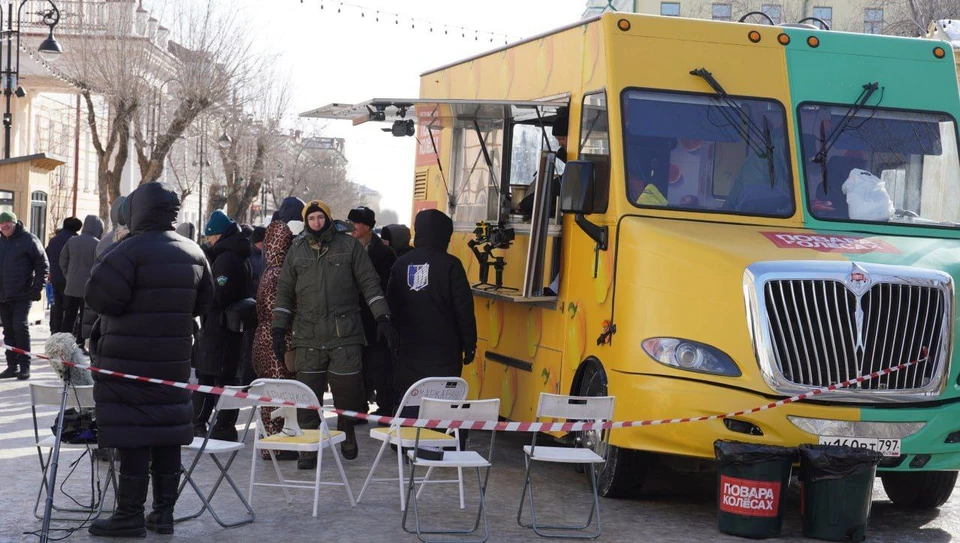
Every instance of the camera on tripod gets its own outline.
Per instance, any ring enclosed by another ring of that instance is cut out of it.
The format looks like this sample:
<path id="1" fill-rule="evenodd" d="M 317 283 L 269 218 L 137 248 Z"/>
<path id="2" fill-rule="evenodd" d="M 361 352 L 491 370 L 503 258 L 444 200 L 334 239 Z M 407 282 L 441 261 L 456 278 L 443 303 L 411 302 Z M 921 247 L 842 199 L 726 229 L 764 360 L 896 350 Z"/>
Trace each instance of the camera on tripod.
<path id="1" fill-rule="evenodd" d="M 506 249 L 510 247 L 515 238 L 515 232 L 513 228 L 507 228 L 501 223 L 494 225 L 482 221 L 477 223 L 477 226 L 474 231 L 475 239 L 478 244 L 489 244 L 491 249 Z"/>
<path id="2" fill-rule="evenodd" d="M 513 290 L 508 287 L 503 287 L 503 272 L 506 265 L 504 257 L 491 254 L 494 249 L 508 249 L 515 239 L 515 232 L 513 228 L 506 228 L 502 222 L 495 225 L 482 221 L 477 223 L 474 233 L 475 239 L 468 241 L 468 245 L 476 257 L 480 265 L 479 272 L 480 283 L 475 286 L 491 286 L 498 290 L 506 288 Z M 490 267 L 495 269 L 495 284 L 488 283 Z M 477 248 L 483 244 L 483 251 Z"/>

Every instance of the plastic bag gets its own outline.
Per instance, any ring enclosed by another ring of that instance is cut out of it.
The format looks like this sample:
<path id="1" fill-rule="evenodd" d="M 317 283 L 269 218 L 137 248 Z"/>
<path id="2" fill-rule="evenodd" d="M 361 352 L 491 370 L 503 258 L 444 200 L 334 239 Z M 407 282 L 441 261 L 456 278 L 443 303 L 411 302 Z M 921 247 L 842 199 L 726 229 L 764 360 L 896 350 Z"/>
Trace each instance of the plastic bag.
<path id="1" fill-rule="evenodd" d="M 786 461 L 795 462 L 797 458 L 797 449 L 795 448 L 733 441 L 717 440 L 714 444 L 715 454 L 720 468 L 731 465 L 748 465 L 771 461 Z"/>
<path id="2" fill-rule="evenodd" d="M 829 445 L 802 445 L 798 448 L 801 459 L 801 476 L 804 481 L 814 482 L 822 480 L 835 479 L 858 474 L 873 470 L 883 458 L 883 453 L 867 449 Z"/>
<path id="3" fill-rule="evenodd" d="M 850 172 L 841 189 L 846 196 L 848 207 L 848 214 L 850 219 L 854 220 L 877 221 L 889 221 L 893 216 L 895 211 L 892 200 L 886 190 L 884 181 L 865 170 L 854 168 Z"/>

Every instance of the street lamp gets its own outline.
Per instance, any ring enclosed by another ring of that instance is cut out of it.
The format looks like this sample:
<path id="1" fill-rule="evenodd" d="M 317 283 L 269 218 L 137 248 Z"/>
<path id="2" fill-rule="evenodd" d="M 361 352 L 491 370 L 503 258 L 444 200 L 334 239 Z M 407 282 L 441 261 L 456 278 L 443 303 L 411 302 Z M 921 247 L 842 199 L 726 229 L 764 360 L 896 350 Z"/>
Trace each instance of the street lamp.
<path id="1" fill-rule="evenodd" d="M 232 139 L 225 131 L 218 139 L 218 146 L 222 149 L 228 149 L 232 143 Z"/>
<path id="2" fill-rule="evenodd" d="M 20 30 L 22 9 L 28 0 L 21 0 L 17 12 L 14 29 L 13 6 L 14 0 L 8 3 L 6 30 L 2 32 L 6 37 L 7 52 L 6 57 L 6 68 L 0 70 L 3 80 L 3 92 L 6 98 L 5 111 L 3 116 L 4 132 L 4 158 L 10 158 L 11 150 L 11 129 L 12 125 L 11 104 L 11 96 L 24 97 L 26 92 L 19 85 Z M 63 48 L 54 35 L 54 27 L 60 22 L 60 12 L 56 4 L 51 0 L 46 1 L 52 7 L 41 14 L 42 21 L 49 29 L 48 37 L 42 41 L 38 49 L 38 54 L 43 61 L 51 62 L 57 59 L 63 52 Z M 0 28 L 3 28 L 2 12 L 0 10 Z M 0 44 L 0 61 L 2 61 L 2 44 Z M 13 56 L 14 48 L 16 52 L 15 63 Z M 14 46 L 13 39 L 16 35 L 16 45 Z"/>

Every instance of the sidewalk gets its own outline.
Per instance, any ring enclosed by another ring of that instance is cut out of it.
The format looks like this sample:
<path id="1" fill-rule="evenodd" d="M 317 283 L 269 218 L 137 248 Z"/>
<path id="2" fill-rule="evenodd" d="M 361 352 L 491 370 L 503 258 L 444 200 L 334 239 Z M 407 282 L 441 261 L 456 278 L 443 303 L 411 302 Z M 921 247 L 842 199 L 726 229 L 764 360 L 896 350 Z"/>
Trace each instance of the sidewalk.
<path id="1" fill-rule="evenodd" d="M 418 541 L 400 528 L 399 494 L 396 483 L 373 484 L 355 510 L 340 487 L 322 487 L 318 518 L 311 517 L 312 493 L 308 490 L 291 490 L 295 503 L 287 506 L 281 489 L 258 487 L 254 497 L 257 522 L 225 531 L 208 515 L 178 524 L 174 536 L 147 535 L 150 541 L 249 541 L 293 543 L 322 541 L 367 542 Z M 657 466 L 642 500 L 601 500 L 604 534 L 598 541 L 742 541 L 716 532 L 715 476 L 711 474 L 679 474 Z M 4 486 L 0 499 L 0 542 L 39 540 L 23 532 L 38 531 L 42 524 L 31 515 L 40 477 L 29 406 L 28 383 L 57 383 L 53 370 L 38 360 L 34 362 L 31 381 L 0 380 L 0 469 Z M 515 519 L 523 480 L 522 447 L 531 437 L 524 433 L 499 433 L 487 495 L 491 541 L 539 541 L 530 531 L 518 527 Z M 878 479 L 869 536 L 871 541 L 947 541 L 960 532 L 960 502 L 956 497 L 939 512 L 911 512 L 896 510 L 886 499 Z M 548 519 L 575 521 L 585 517 L 590 498 L 588 480 L 569 466 L 536 466 L 535 479 L 540 514 Z M 433 514 L 425 523 L 471 525 L 477 498 L 475 474 L 465 471 L 467 510 L 459 511 L 456 485 L 434 485 L 425 490 L 421 510 Z M 344 463 L 354 494 L 358 494 L 380 443 L 368 438 L 369 426 L 359 426 L 360 457 Z M 787 506 L 783 541 L 807 541 L 800 534 L 798 491 L 793 487 Z M 238 518 L 245 511 L 225 484 L 213 502 L 224 519 Z M 66 483 L 66 491 L 78 499 L 89 491 L 89 462 L 83 461 Z M 251 464 L 250 438 L 229 472 L 246 493 Z M 57 504 L 70 500 L 59 489 L 79 452 L 63 453 L 58 476 Z M 209 458 L 202 460 L 195 477 L 200 487 L 209 489 L 216 477 Z M 201 504 L 188 485 L 177 505 L 178 516 L 197 510 Z M 490 435 L 484 432 L 471 432 L 470 447 L 484 453 Z M 46 327 L 32 327 L 34 352 L 40 352 L 47 335 Z M 41 410 L 41 438 L 48 431 L 57 409 Z M 386 477 L 396 470 L 394 456 L 384 458 L 377 475 Z M 281 462 L 285 476 L 311 477 L 312 472 L 296 472 L 296 462 Z M 273 472 L 269 464 L 258 463 L 258 481 L 272 481 Z M 69 537 L 69 541 L 109 541 L 91 537 L 84 527 Z M 324 462 L 323 481 L 338 480 L 335 464 Z M 53 527 L 76 527 L 79 523 L 54 523 Z M 52 539 L 65 536 L 65 532 L 51 532 Z M 106 472 L 106 463 L 99 462 L 101 476 Z"/>

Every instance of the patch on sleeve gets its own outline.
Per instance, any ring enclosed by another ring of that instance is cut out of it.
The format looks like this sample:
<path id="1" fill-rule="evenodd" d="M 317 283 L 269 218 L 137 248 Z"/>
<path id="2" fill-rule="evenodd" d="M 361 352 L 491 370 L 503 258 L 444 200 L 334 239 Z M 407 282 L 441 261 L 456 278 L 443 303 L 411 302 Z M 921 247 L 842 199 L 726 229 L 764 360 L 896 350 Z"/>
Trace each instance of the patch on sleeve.
<path id="1" fill-rule="evenodd" d="M 228 281 L 228 277 L 224 275 L 223 275 L 216 277 L 216 282 L 218 286 L 222 287 L 225 286 Z"/>
<path id="2" fill-rule="evenodd" d="M 408 265 L 407 276 L 407 283 L 410 289 L 414 291 L 419 291 L 425 289 L 429 283 L 429 264 L 426 263 L 421 265 Z"/>

